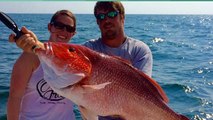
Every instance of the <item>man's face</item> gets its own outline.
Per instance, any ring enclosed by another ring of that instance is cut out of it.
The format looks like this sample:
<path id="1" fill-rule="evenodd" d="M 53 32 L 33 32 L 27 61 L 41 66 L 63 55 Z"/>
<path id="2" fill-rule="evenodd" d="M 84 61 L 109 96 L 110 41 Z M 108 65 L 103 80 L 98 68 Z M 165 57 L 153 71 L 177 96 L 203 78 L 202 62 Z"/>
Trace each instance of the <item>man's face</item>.
<path id="1" fill-rule="evenodd" d="M 119 12 L 114 10 L 98 10 L 96 16 L 97 24 L 98 24 L 101 31 L 102 37 L 102 38 L 109 39 L 114 39 L 119 33 L 123 31 L 124 23 L 124 18 L 122 17 L 121 16 Z"/>

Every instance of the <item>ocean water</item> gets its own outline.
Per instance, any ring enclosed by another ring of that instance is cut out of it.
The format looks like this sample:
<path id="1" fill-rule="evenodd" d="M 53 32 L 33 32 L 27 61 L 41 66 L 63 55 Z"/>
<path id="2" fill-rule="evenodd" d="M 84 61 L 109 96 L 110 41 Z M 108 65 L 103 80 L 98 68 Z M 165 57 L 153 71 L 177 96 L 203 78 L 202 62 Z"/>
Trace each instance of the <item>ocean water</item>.
<path id="1" fill-rule="evenodd" d="M 153 67 L 153 78 L 162 86 L 170 100 L 169 105 L 174 111 L 185 115 L 192 120 L 213 120 L 213 15 L 126 15 L 125 26 L 125 31 L 128 36 L 136 38 L 143 41 L 148 44 L 152 51 L 154 60 Z M 7 28 L 0 22 L 0 120 L 6 120 L 6 106 L 9 92 L 11 71 L 14 63 L 22 51 L 15 46 L 16 45 L 8 43 L 8 36 L 12 31 Z M 29 29 L 35 32 L 39 39 L 43 41 L 48 40 L 49 34 L 47 30 L 47 25 L 51 17 L 51 14 L 9 14 L 17 23 L 19 27 L 21 26 L 25 26 Z M 90 39 L 100 37 L 100 32 L 96 23 L 94 16 L 90 14 L 77 14 L 77 33 L 71 41 L 73 43 L 80 44 Z"/>

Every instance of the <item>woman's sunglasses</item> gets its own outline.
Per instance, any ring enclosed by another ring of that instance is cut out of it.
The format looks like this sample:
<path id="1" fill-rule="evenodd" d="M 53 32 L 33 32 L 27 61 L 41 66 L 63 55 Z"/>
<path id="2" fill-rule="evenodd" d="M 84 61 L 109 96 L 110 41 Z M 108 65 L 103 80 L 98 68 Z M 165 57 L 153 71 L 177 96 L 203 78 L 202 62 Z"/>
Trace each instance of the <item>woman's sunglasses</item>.
<path id="1" fill-rule="evenodd" d="M 73 31 L 74 33 L 76 29 L 75 28 L 75 27 L 68 25 L 66 25 L 60 22 L 54 21 L 55 22 L 51 22 L 51 26 L 52 25 L 57 29 L 64 30 L 62 29 L 66 28 L 66 31 L 72 33 Z"/>
<path id="2" fill-rule="evenodd" d="M 104 20 L 106 17 L 106 16 L 110 18 L 115 18 L 119 13 L 119 11 L 111 11 L 107 13 L 100 13 L 95 15 L 96 19 L 100 20 Z"/>

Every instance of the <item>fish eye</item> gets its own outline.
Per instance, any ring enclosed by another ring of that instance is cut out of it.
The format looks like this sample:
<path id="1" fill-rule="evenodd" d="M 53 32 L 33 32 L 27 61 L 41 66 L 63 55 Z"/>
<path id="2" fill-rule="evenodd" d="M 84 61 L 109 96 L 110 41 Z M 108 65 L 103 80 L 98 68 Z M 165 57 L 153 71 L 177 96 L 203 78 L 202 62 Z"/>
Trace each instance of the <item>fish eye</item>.
<path id="1" fill-rule="evenodd" d="M 69 52 L 74 52 L 75 50 L 75 48 L 70 47 L 69 50 Z"/>

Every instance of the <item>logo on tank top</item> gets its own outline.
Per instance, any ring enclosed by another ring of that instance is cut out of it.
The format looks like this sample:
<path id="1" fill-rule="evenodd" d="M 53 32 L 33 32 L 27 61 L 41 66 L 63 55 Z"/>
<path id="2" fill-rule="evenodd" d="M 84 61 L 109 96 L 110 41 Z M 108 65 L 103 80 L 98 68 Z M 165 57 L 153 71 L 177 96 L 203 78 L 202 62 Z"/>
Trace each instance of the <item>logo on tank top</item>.
<path id="1" fill-rule="evenodd" d="M 39 81 L 37 85 L 37 90 L 40 96 L 45 99 L 52 101 L 59 101 L 65 98 L 62 96 L 61 96 L 53 91 L 44 79 L 43 79 Z"/>

